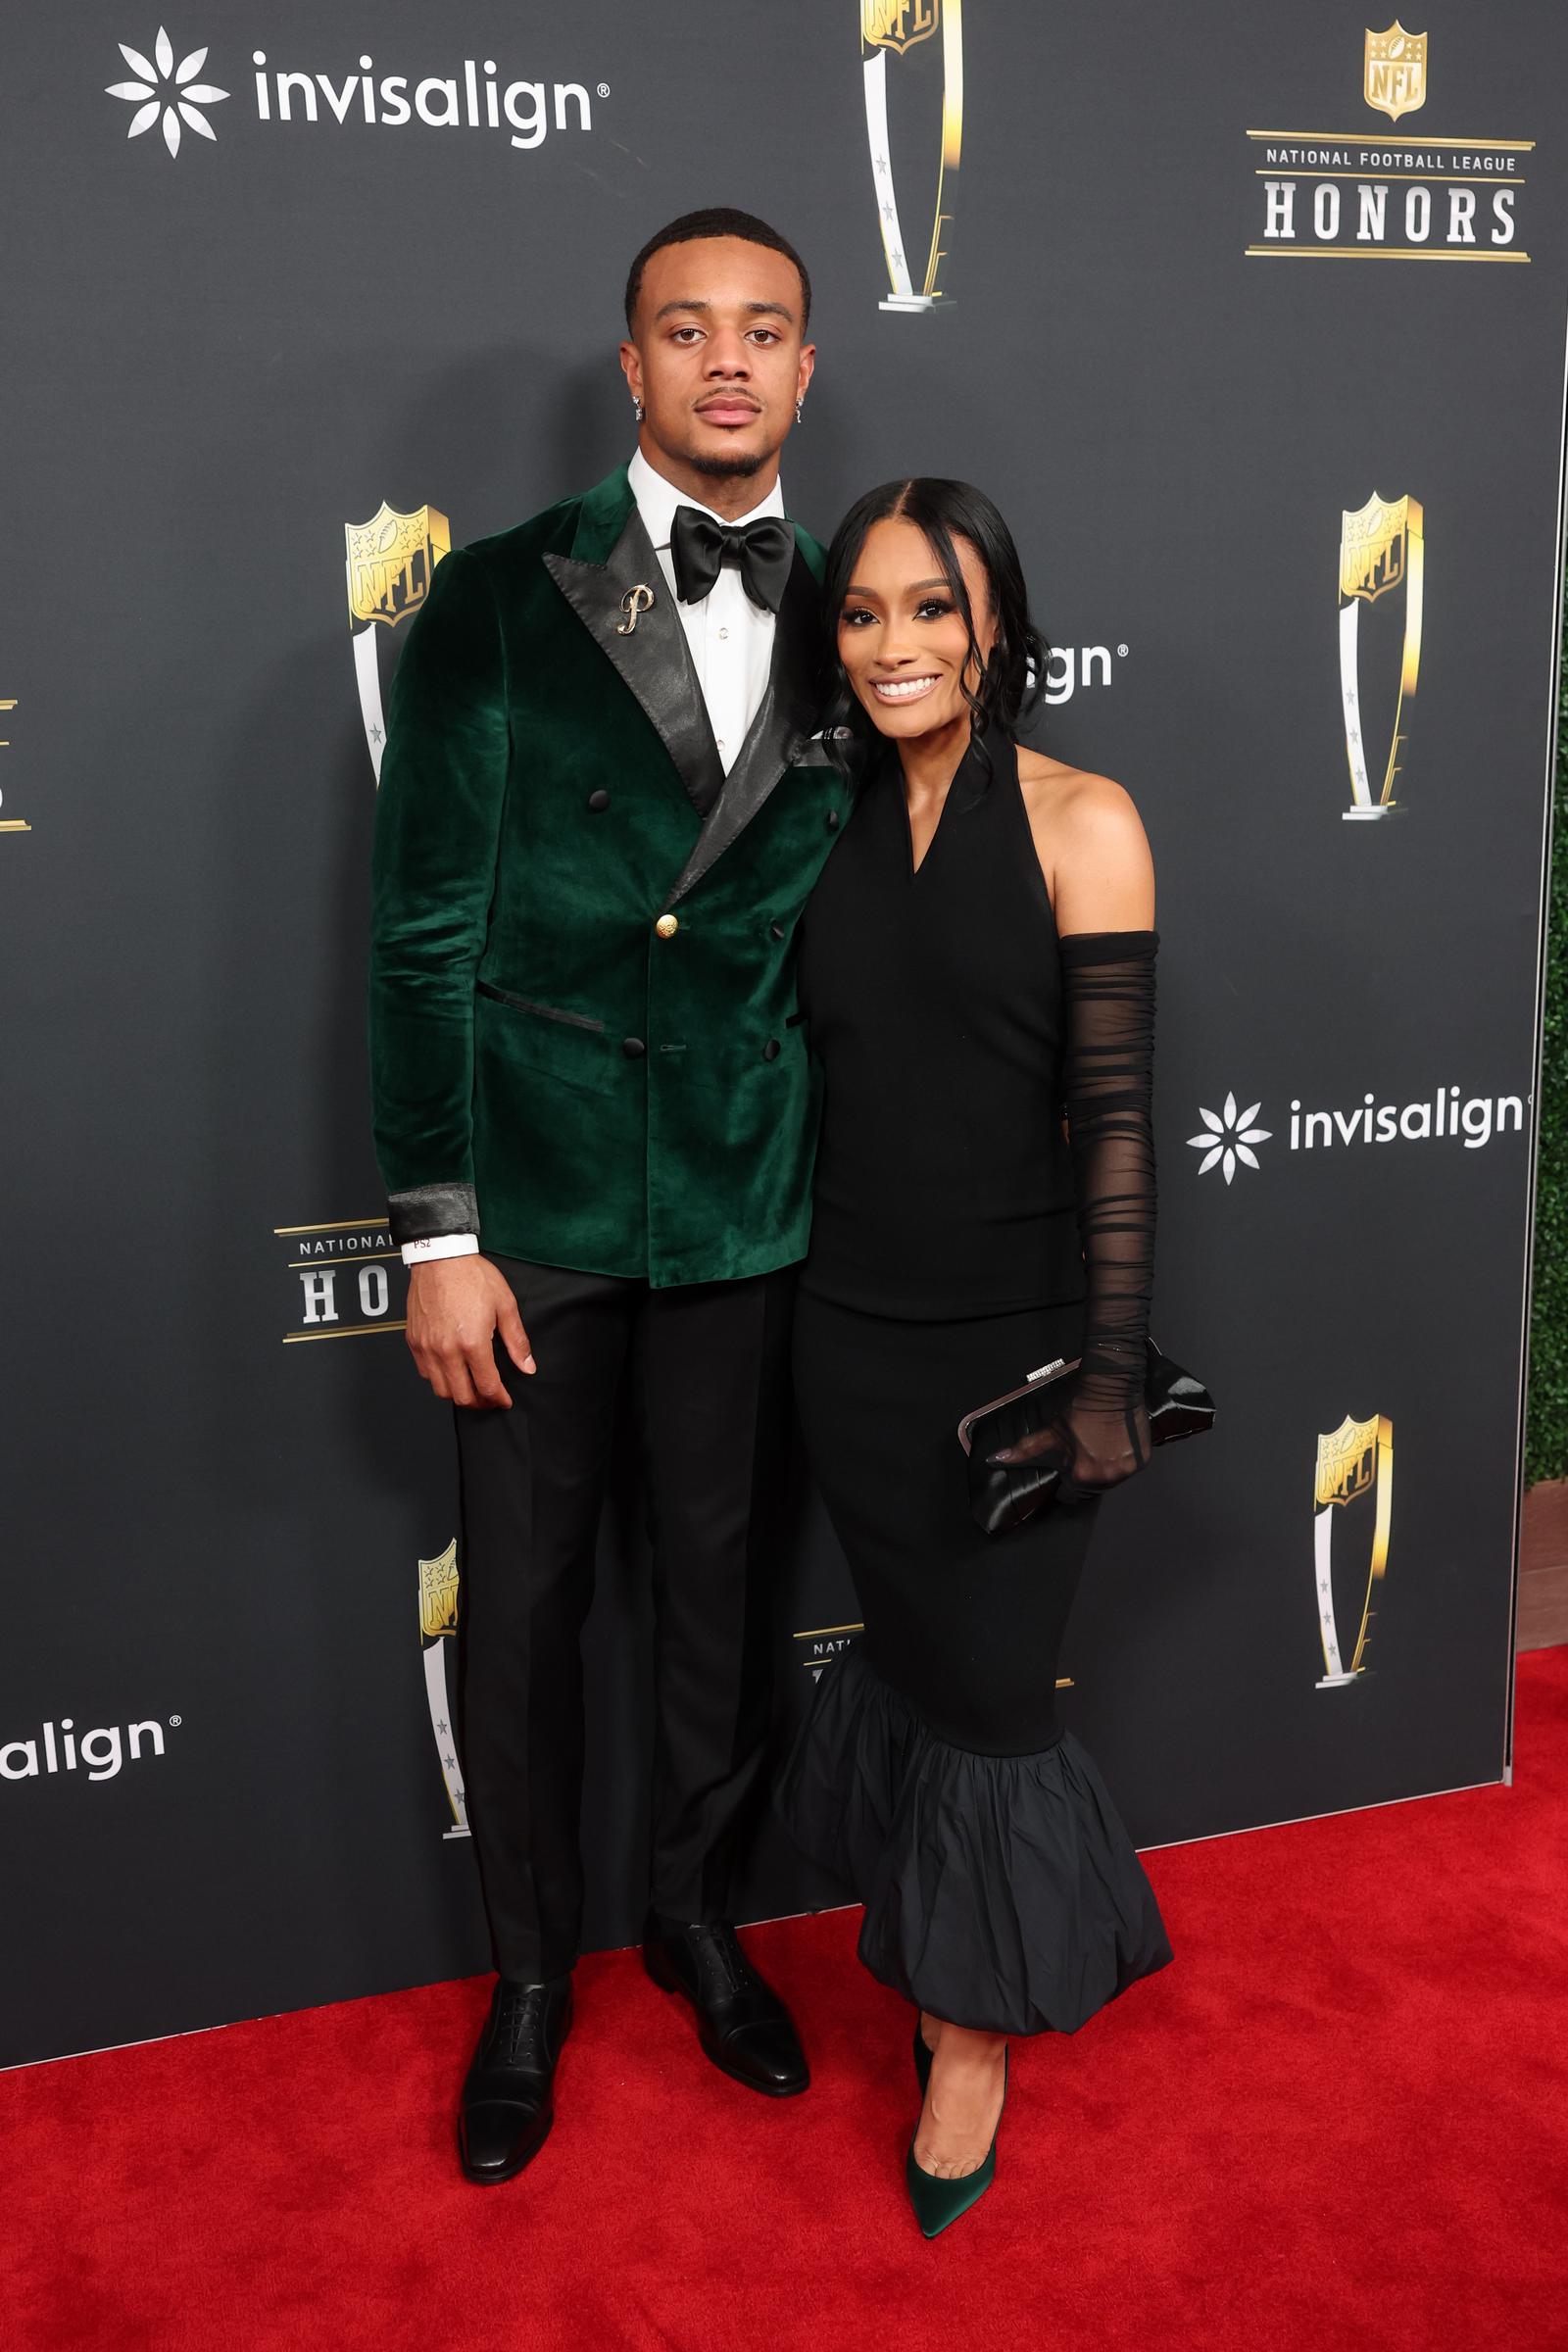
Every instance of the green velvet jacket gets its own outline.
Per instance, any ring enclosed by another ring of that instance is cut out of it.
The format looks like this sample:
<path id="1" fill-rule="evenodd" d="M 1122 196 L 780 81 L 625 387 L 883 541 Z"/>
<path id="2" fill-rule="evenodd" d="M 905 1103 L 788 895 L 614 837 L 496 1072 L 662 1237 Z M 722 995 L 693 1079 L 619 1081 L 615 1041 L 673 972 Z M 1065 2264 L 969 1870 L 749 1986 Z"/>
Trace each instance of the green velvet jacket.
<path id="1" fill-rule="evenodd" d="M 800 1259 L 807 1247 L 819 1092 L 794 1007 L 794 933 L 806 899 L 849 810 L 849 792 L 813 734 L 822 551 L 803 533 L 777 620 L 770 685 L 734 768 L 724 775 L 675 606 L 622 468 L 589 492 L 442 561 L 393 677 L 374 841 L 369 1039 L 375 1137 L 396 1240 L 472 1229 L 489 1251 L 666 1286 L 754 1275 Z"/>

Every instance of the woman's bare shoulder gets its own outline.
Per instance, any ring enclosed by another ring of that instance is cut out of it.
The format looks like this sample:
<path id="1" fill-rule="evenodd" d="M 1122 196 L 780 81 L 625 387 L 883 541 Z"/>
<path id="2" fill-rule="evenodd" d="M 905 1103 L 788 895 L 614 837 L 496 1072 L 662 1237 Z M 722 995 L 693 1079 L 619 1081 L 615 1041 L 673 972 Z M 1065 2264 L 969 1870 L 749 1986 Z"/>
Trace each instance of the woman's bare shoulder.
<path id="1" fill-rule="evenodd" d="M 1019 783 L 1032 820 L 1046 820 L 1057 834 L 1065 826 L 1100 835 L 1134 829 L 1141 834 L 1143 829 L 1131 797 L 1122 785 L 1104 774 L 1081 769 L 1021 746 L 1017 749 Z"/>
<path id="2" fill-rule="evenodd" d="M 1116 780 L 1019 748 L 1019 783 L 1029 826 L 1057 923 L 1061 932 L 1146 928 L 1153 922 L 1154 879 L 1150 847 L 1133 799 Z"/>

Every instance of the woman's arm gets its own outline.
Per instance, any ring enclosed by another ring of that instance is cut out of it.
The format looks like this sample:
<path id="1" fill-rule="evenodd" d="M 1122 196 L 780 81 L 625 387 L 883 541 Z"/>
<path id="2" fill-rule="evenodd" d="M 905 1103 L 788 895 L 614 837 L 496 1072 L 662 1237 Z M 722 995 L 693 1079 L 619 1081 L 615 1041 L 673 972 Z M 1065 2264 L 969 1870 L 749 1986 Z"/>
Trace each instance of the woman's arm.
<path id="1" fill-rule="evenodd" d="M 1152 1284 L 1155 1195 L 1152 1094 L 1155 949 L 1153 873 L 1147 839 L 1129 797 L 1108 779 L 1066 770 L 1053 790 L 1032 797 L 1054 803 L 1054 821 L 1032 825 L 1038 848 L 1050 841 L 1042 861 L 1052 893 L 1060 944 L 1065 1027 L 1064 1091 L 1087 1291 L 1082 1360 L 1059 1437 L 1070 1449 L 1056 1496 L 1069 1504 L 1116 1484 L 1145 1464 L 1151 1449 L 1144 1396 L 1149 1307 Z"/>

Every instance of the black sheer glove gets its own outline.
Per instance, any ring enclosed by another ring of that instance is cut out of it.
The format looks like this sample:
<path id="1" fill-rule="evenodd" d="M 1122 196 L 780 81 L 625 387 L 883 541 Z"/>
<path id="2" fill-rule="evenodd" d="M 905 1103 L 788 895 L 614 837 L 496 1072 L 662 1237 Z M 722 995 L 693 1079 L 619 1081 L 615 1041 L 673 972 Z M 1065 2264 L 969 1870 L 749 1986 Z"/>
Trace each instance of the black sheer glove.
<path id="1" fill-rule="evenodd" d="M 1152 1448 L 1145 1397 L 1148 1325 L 1152 1282 L 1156 1195 L 1152 1114 L 1152 1079 L 1157 936 L 1152 930 L 1069 934 L 1059 941 L 1066 1018 L 1064 1089 L 1081 1242 L 1088 1285 L 1082 1358 L 1065 1414 L 1054 1433 L 1065 1456 L 1055 1500 L 1079 1503 L 1124 1481 L 1148 1462 Z"/>

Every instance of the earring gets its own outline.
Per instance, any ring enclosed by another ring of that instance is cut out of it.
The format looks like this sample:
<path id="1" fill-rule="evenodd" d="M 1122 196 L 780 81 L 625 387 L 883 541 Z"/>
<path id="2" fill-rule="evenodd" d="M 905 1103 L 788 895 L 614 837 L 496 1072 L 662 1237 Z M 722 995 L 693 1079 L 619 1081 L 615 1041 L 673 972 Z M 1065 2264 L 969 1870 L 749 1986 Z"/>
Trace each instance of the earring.
<path id="1" fill-rule="evenodd" d="M 804 422 L 804 405 L 802 401 L 798 401 L 796 411 L 796 420 L 799 425 Z"/>
<path id="2" fill-rule="evenodd" d="M 639 423 L 644 420 L 645 415 L 644 405 L 640 398 L 634 398 L 633 404 L 635 421 Z"/>

